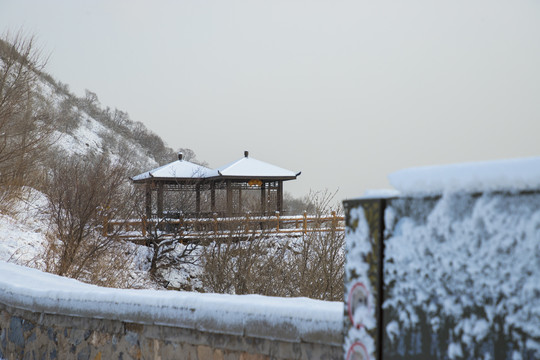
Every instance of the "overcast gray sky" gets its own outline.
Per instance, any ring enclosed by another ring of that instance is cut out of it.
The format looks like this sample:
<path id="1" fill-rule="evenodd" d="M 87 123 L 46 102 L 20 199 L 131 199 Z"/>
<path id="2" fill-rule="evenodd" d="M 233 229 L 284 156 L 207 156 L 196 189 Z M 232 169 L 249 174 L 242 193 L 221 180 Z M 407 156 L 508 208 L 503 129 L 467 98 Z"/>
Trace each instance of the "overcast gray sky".
<path id="1" fill-rule="evenodd" d="M 46 70 L 80 96 L 86 88 L 97 93 L 102 104 L 129 112 L 131 119 L 142 122 L 174 148 L 188 147 L 214 168 L 241 157 L 246 149 L 257 159 L 303 173 L 298 180 L 286 183 L 285 190 L 299 197 L 310 190 L 339 189 L 339 200 L 359 196 L 367 189 L 389 187 L 386 174 L 400 169 L 415 166 L 540 155 L 540 1 L 458 0 L 447 1 L 281 0 L 136 1 L 130 0 L 0 0 L 0 29 L 36 34 L 39 44 L 50 56 Z"/>

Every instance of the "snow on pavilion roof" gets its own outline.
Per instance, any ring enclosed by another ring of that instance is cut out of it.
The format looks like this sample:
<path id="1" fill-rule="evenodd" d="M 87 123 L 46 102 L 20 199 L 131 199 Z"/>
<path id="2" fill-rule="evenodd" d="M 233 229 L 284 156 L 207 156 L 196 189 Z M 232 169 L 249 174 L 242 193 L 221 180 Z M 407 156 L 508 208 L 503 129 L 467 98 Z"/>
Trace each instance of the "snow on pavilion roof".
<path id="1" fill-rule="evenodd" d="M 144 182 L 149 179 L 162 180 L 189 179 L 217 179 L 221 178 L 244 179 L 263 179 L 288 180 L 295 179 L 301 173 L 296 173 L 262 161 L 249 157 L 246 152 L 244 157 L 215 170 L 196 164 L 181 159 L 157 168 L 132 177 L 131 180 L 135 182 Z"/>
<path id="2" fill-rule="evenodd" d="M 288 179 L 295 179 L 299 173 L 298 174 L 294 172 L 250 157 L 246 155 L 242 158 L 217 169 L 216 170 L 221 177 L 252 178 L 265 178 Z"/>
<path id="3" fill-rule="evenodd" d="M 149 179 L 198 179 L 218 176 L 216 171 L 200 165 L 184 160 L 178 160 L 173 162 L 135 176 L 131 179 L 135 182 L 140 182 Z"/>

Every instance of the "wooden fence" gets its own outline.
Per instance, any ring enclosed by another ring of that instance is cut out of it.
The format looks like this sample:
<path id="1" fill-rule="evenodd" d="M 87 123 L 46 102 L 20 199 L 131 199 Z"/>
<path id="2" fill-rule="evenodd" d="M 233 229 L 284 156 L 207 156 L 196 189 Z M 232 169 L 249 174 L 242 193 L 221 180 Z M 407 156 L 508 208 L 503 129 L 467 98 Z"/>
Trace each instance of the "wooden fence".
<path id="1" fill-rule="evenodd" d="M 242 217 L 220 217 L 216 215 L 210 218 L 185 218 L 175 219 L 161 218 L 120 220 L 104 220 L 103 233 L 109 236 L 113 235 L 136 240 L 145 238 L 159 232 L 160 236 L 179 236 L 185 238 L 191 238 L 234 235 L 239 236 L 263 233 L 268 234 L 288 234 L 292 236 L 299 236 L 312 232 L 319 232 L 344 231 L 344 217 L 333 212 L 328 216 L 318 216 L 305 214 L 297 216 L 281 216 L 277 213 L 273 216 L 251 216 L 247 214 Z"/>

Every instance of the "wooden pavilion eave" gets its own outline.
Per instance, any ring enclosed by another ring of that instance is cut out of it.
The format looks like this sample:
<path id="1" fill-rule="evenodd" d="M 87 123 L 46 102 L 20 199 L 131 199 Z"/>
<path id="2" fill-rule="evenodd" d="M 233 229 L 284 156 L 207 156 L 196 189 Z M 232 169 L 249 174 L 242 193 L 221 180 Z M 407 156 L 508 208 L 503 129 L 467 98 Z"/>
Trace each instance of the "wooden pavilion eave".
<path id="1" fill-rule="evenodd" d="M 294 176 L 286 177 L 264 176 L 232 176 L 223 175 L 219 176 L 205 178 L 204 180 L 217 182 L 230 180 L 237 182 L 249 182 L 250 180 L 255 179 L 267 182 L 278 181 L 283 181 L 294 180 L 298 177 Z"/>
<path id="2" fill-rule="evenodd" d="M 203 178 L 170 178 L 154 177 L 150 177 L 148 178 L 136 180 L 131 180 L 135 184 L 159 183 L 168 184 L 192 184 L 201 183 L 205 181 L 207 179 Z"/>
<path id="3" fill-rule="evenodd" d="M 157 183 L 170 184 L 194 184 L 198 183 L 201 184 L 213 182 L 223 182 L 229 180 L 235 182 L 247 182 L 252 179 L 256 179 L 267 182 L 278 181 L 285 181 L 294 180 L 298 177 L 294 176 L 286 177 L 256 176 L 250 177 L 244 176 L 214 176 L 216 177 L 202 178 L 163 178 L 151 177 L 143 179 L 137 180 L 131 180 L 135 184 Z"/>

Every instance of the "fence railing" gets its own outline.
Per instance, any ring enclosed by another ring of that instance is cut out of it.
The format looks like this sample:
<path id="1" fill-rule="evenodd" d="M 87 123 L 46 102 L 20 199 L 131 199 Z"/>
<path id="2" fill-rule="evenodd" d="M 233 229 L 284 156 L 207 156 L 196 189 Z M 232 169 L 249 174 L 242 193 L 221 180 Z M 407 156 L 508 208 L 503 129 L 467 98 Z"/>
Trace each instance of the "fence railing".
<path id="1" fill-rule="evenodd" d="M 247 214 L 241 217 L 219 217 L 215 215 L 209 218 L 182 218 L 178 219 L 162 218 L 118 220 L 111 220 L 105 219 L 103 225 L 103 234 L 136 239 L 146 238 L 150 232 L 158 231 L 163 236 L 170 235 L 194 238 L 204 236 L 214 236 L 235 234 L 239 236 L 257 233 L 280 234 L 300 235 L 315 232 L 345 231 L 344 217 L 333 212 L 329 215 L 323 216 L 310 215 L 306 214 L 295 216 L 281 216 L 277 211 L 274 216 L 251 216 Z"/>

